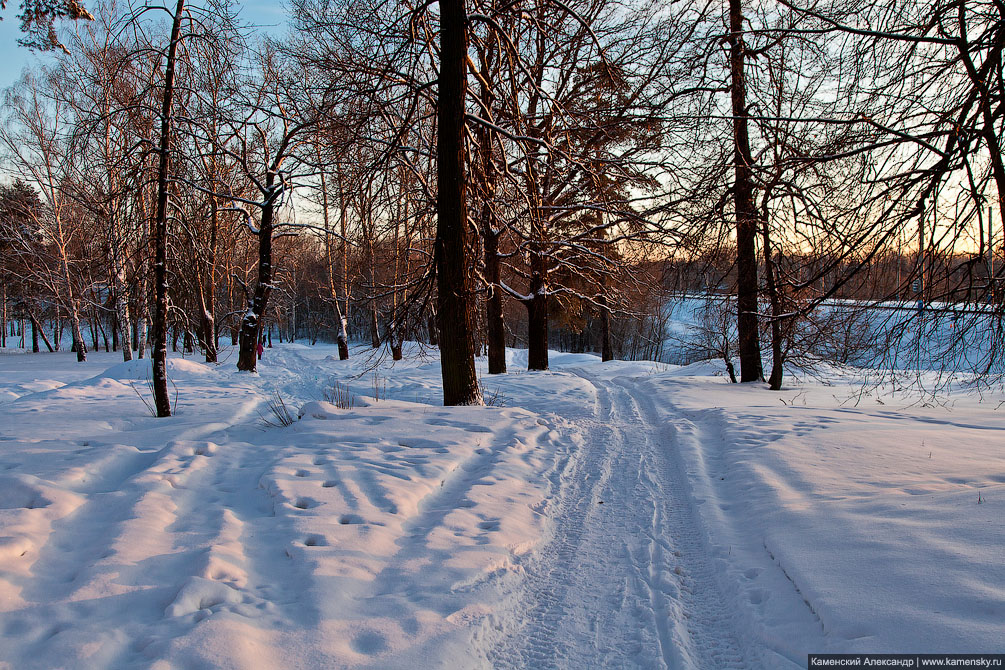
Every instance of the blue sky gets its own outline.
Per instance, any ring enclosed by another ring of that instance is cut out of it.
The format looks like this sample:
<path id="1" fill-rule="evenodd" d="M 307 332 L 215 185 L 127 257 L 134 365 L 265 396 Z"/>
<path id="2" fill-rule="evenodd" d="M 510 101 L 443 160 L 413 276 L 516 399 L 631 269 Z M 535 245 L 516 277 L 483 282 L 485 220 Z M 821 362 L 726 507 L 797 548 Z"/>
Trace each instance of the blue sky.
<path id="1" fill-rule="evenodd" d="M 17 2 L 11 2 L 3 13 L 3 21 L 0 21 L 0 88 L 5 88 L 14 82 L 19 76 L 24 66 L 35 58 L 24 48 L 17 45 L 17 40 L 21 35 L 18 29 L 18 22 L 15 16 L 17 8 Z"/>
<path id="2" fill-rule="evenodd" d="M 49 58 L 45 55 L 36 55 L 25 48 L 17 45 L 17 40 L 22 36 L 18 30 L 19 24 L 17 17 L 19 0 L 10 0 L 6 10 L 2 13 L 3 19 L 0 23 L 0 89 L 6 88 L 18 79 L 24 67 L 39 60 Z M 286 18 L 286 9 L 282 3 L 259 0 L 255 2 L 242 3 L 241 17 L 246 21 L 263 26 L 267 30 L 280 30 Z M 94 3 L 85 0 L 84 5 L 90 8 Z"/>

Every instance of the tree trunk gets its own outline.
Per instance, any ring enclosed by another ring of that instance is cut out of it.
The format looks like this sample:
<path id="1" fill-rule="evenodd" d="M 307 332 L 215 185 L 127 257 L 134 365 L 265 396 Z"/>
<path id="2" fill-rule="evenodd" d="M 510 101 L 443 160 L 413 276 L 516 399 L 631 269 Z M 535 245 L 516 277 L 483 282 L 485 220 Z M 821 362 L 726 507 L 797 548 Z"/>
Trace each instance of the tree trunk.
<path id="1" fill-rule="evenodd" d="M 485 311 L 485 337 L 488 353 L 488 374 L 506 374 L 505 337 L 505 326 L 503 318 L 504 296 L 500 281 L 501 265 L 498 250 L 501 231 L 496 228 L 497 221 L 495 215 L 494 202 L 497 190 L 497 176 L 496 165 L 493 159 L 493 132 L 480 124 L 476 129 L 480 170 L 481 194 L 481 220 L 480 224 L 483 249 L 484 278 L 488 292 Z M 492 110 L 495 105 L 495 98 L 492 88 L 488 84 L 497 74 L 495 51 L 490 48 L 480 51 L 479 96 L 481 108 Z"/>
<path id="2" fill-rule="evenodd" d="M 371 345 L 373 349 L 379 349 L 381 340 L 379 333 L 379 328 L 377 310 L 375 301 L 371 300 L 370 313 L 371 337 Z"/>
<path id="3" fill-rule="evenodd" d="M 126 274 L 122 257 L 126 252 L 120 229 L 120 219 L 116 212 L 115 207 L 111 207 L 111 217 L 109 224 L 112 235 L 112 248 L 110 249 L 111 263 L 110 271 L 113 297 L 114 301 L 112 331 L 113 351 L 121 347 L 124 363 L 133 359 L 129 335 L 130 320 Z M 111 124 L 105 124 L 105 148 L 107 156 L 111 156 Z M 117 180 L 116 170 L 111 167 L 113 163 L 109 160 L 107 173 L 109 185 Z M 105 92 L 106 104 L 108 104 L 108 92 Z"/>
<path id="4" fill-rule="evenodd" d="M 438 341 L 439 343 L 437 320 L 435 313 L 428 316 L 427 323 L 427 327 L 430 345 L 438 347 Z"/>
<path id="5" fill-rule="evenodd" d="M 547 370 L 549 365 L 548 352 L 548 300 L 546 295 L 534 294 L 532 298 L 524 303 L 528 311 L 528 370 Z"/>
<path id="6" fill-rule="evenodd" d="M 471 278 L 474 298 L 470 306 L 472 309 L 472 334 L 474 349 L 474 354 L 476 358 L 484 355 L 487 350 L 486 337 L 486 325 L 483 321 L 485 315 L 485 311 L 479 308 L 479 299 L 478 297 L 481 293 L 481 283 L 476 277 Z M 474 256 L 478 256 L 479 252 L 476 248 Z"/>
<path id="7" fill-rule="evenodd" d="M 347 340 L 345 333 L 345 320 L 343 317 L 342 321 L 343 323 L 342 330 L 339 335 L 337 341 L 339 356 L 339 360 L 347 360 L 349 357 L 349 352 Z"/>
<path id="8" fill-rule="evenodd" d="M 71 312 L 71 333 L 74 345 L 74 350 L 78 362 L 84 362 L 86 359 L 87 348 L 83 338 L 83 334 L 80 327 L 79 319 Z"/>
<path id="9" fill-rule="evenodd" d="M 483 173 L 482 177 L 485 189 L 485 201 L 482 205 L 481 226 L 483 245 L 483 259 L 488 292 L 485 314 L 487 335 L 489 374 L 506 374 L 505 343 L 505 327 L 503 317 L 503 293 L 500 282 L 501 265 L 498 253 L 499 231 L 496 230 L 494 212 L 490 201 L 495 190 L 495 179 L 487 132 L 480 132 Z"/>
<path id="10" fill-rule="evenodd" d="M 600 309 L 602 348 L 602 361 L 606 362 L 614 359 L 611 337 L 610 321 L 611 317 L 610 311 L 608 307 L 605 283 L 605 279 L 601 281 L 601 291 L 597 301 L 600 305 Z"/>
<path id="11" fill-rule="evenodd" d="M 757 309 L 757 271 L 756 248 L 757 217 L 753 194 L 753 160 L 749 143 L 744 62 L 745 46 L 743 39 L 743 20 L 741 0 L 730 0 L 730 32 L 728 40 L 730 47 L 731 98 L 733 117 L 735 183 L 734 188 L 734 206 L 736 219 L 737 271 L 738 346 L 741 370 L 741 382 L 758 381 L 763 376 L 760 352 Z"/>
<path id="12" fill-rule="evenodd" d="M 99 348 L 99 319 L 96 307 L 92 311 L 92 317 L 89 321 L 89 325 L 92 342 L 92 350 L 96 352 Z"/>
<path id="13" fill-rule="evenodd" d="M 198 295 L 201 309 L 199 333 L 199 342 L 202 349 L 207 363 L 214 363 L 218 362 L 217 332 L 215 318 L 215 294 L 216 256 L 218 217 L 218 209 L 214 198 L 211 204 L 211 234 L 209 268 L 209 277 L 204 279 L 200 277 Z M 208 287 L 204 280 L 208 279 Z"/>
<path id="14" fill-rule="evenodd" d="M 350 316 L 350 297 L 351 289 L 349 279 L 348 243 L 347 220 L 348 205 L 345 195 L 345 188 L 342 181 L 342 174 L 340 170 L 339 180 L 340 237 L 341 278 L 344 300 L 344 309 L 340 310 L 342 329 L 342 333 L 344 337 L 344 343 L 340 343 L 340 360 L 346 360 L 349 356 L 347 328 Z M 345 358 L 342 358 L 343 352 L 343 344 Z"/>
<path id="15" fill-rule="evenodd" d="M 326 266 L 329 282 L 329 291 L 335 307 L 337 326 L 336 338 L 340 361 L 349 359 L 347 328 L 347 319 L 342 313 L 340 306 L 335 274 L 335 261 L 329 215 L 327 182 L 323 168 L 320 175 L 321 185 L 323 222 L 325 233 Z M 321 161 L 320 142 L 317 146 L 319 165 Z M 344 223 L 345 211 L 344 207 L 339 211 Z"/>
<path id="16" fill-rule="evenodd" d="M 97 325 L 98 331 L 101 337 L 101 341 L 103 342 L 106 353 L 111 352 L 108 334 L 103 322 L 103 321 L 98 314 L 96 308 L 95 313 L 95 322 Z M 96 345 L 95 349 L 97 349 Z"/>
<path id="17" fill-rule="evenodd" d="M 145 358 L 148 344 L 148 331 L 149 321 L 146 315 L 144 315 L 138 320 L 137 327 L 138 340 L 137 349 L 137 358 L 141 359 Z"/>
<path id="18" fill-rule="evenodd" d="M 75 304 L 69 305 L 71 328 L 71 333 L 73 345 L 76 356 L 78 362 L 84 362 L 86 359 L 86 347 L 80 325 L 79 315 Z"/>
<path id="19" fill-rule="evenodd" d="M 373 236 L 374 234 L 372 220 L 368 210 L 363 228 L 363 233 L 367 248 L 369 271 L 369 278 L 371 290 L 376 291 L 377 284 L 376 277 L 376 259 Z M 371 345 L 373 349 L 378 349 L 381 343 L 381 339 L 379 330 L 378 307 L 375 297 L 371 297 L 369 301 L 371 334 Z"/>
<path id="20" fill-rule="evenodd" d="M 203 351 L 206 363 L 216 363 L 218 360 L 218 356 L 216 344 L 216 336 L 215 318 L 212 310 L 211 303 L 212 299 L 207 296 L 201 296 L 200 305 L 202 309 L 199 332 L 199 344 Z"/>
<path id="21" fill-rule="evenodd" d="M 467 49 L 467 19 L 464 0 L 440 0 L 441 25 L 440 29 L 441 53 L 438 87 L 438 126 L 437 151 L 438 159 L 437 230 L 434 251 L 434 258 L 437 280 L 441 371 L 445 405 L 481 405 L 483 401 L 475 370 L 470 283 L 466 245 L 466 197 L 464 161 L 465 105 Z"/>
<path id="22" fill-rule="evenodd" d="M 120 295 L 117 299 L 116 307 L 118 311 L 119 340 L 122 349 L 123 361 L 129 361 L 133 359 L 132 342 L 130 336 L 130 317 L 128 307 L 128 302 L 125 297 Z"/>
<path id="23" fill-rule="evenodd" d="M 149 319 L 145 316 L 138 321 L 138 341 L 137 358 L 141 359 L 146 358 L 149 341 L 149 337 L 151 326 Z"/>
<path id="24" fill-rule="evenodd" d="M 484 254 L 486 278 L 488 285 L 489 295 L 486 306 L 486 310 L 488 349 L 488 368 L 489 374 L 502 374 L 507 373 L 505 349 L 505 326 L 503 314 L 503 293 L 500 283 L 500 260 L 498 254 L 498 234 L 491 230 L 491 223 L 488 231 L 483 227 L 484 241 Z"/>
<path id="25" fill-rule="evenodd" d="M 767 216 L 763 215 L 761 220 L 762 228 L 762 239 L 766 284 L 771 310 L 771 334 L 772 368 L 768 381 L 771 390 L 780 390 L 782 386 L 784 358 L 783 353 L 782 314 L 781 301 L 778 289 L 775 268 L 771 253 L 771 247 Z"/>
<path id="26" fill-rule="evenodd" d="M 274 190 L 275 174 L 270 170 L 266 175 L 266 198 L 262 207 L 261 221 L 259 233 L 259 249 L 258 274 L 253 297 L 243 320 L 239 337 L 239 357 L 237 365 L 239 370 L 253 372 L 257 370 L 257 345 L 262 336 L 265 314 L 271 292 L 273 272 L 272 263 L 272 247 L 274 204 L 277 194 Z"/>
<path id="27" fill-rule="evenodd" d="M 528 310 L 528 370 L 547 370 L 549 366 L 548 345 L 549 308 L 547 290 L 547 261 L 539 251 L 533 251 L 531 261 L 531 277 L 530 286 L 531 298 L 524 303 Z"/>
<path id="28" fill-rule="evenodd" d="M 70 270 L 65 250 L 61 254 L 62 257 L 61 262 L 62 267 L 64 288 L 66 292 L 66 308 L 69 313 L 73 346 L 78 362 L 84 362 L 86 359 L 86 347 L 81 329 L 79 313 L 75 295 L 73 291 Z"/>
<path id="29" fill-rule="evenodd" d="M 154 246 L 153 270 L 154 276 L 154 297 L 153 331 L 155 336 L 152 354 L 152 383 L 157 417 L 171 416 L 171 405 L 168 393 L 166 365 L 167 355 L 167 337 L 168 277 L 166 264 L 168 179 L 170 151 L 172 143 L 172 106 L 174 91 L 175 64 L 185 0 L 178 0 L 174 14 L 167 58 L 161 114 L 156 214 L 153 236 Z"/>

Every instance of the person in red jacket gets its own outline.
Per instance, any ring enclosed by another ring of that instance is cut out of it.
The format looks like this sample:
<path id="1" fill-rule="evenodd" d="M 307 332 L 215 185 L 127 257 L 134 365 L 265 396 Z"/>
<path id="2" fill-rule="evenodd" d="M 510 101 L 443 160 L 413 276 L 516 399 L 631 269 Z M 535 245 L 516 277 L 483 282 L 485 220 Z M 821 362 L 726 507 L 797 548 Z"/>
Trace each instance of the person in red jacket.
<path id="1" fill-rule="evenodd" d="M 264 349 L 264 348 L 262 343 L 260 339 L 257 345 L 257 356 L 259 360 L 261 360 Z"/>

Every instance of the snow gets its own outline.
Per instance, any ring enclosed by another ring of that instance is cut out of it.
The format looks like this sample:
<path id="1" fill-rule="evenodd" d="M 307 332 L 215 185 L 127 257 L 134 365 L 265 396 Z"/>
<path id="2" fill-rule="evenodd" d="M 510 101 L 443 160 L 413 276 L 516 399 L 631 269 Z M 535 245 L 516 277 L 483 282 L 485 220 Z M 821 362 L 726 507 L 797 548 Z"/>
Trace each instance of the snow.
<path id="1" fill-rule="evenodd" d="M 1005 419 L 990 398 L 979 404 L 973 396 L 952 397 L 953 407 L 898 406 L 895 395 L 871 395 L 854 404 L 856 390 L 838 382 L 833 386 L 808 385 L 771 394 L 757 388 L 730 388 L 726 407 L 723 382 L 698 370 L 699 376 L 685 376 L 684 370 L 644 383 L 652 397 L 661 397 L 660 414 L 674 427 L 694 485 L 695 497 L 719 546 L 732 551 L 729 581 L 740 585 L 740 598 L 754 621 L 783 621 L 793 604 L 772 602 L 785 589 L 778 570 L 804 600 L 817 622 L 801 630 L 787 623 L 773 636 L 779 652 L 796 662 L 809 646 L 820 652 L 992 652 L 1000 649 L 1002 623 L 1005 618 L 1005 484 Z"/>
<path id="2" fill-rule="evenodd" d="M 220 366 L 171 355 L 167 372 L 178 392 L 175 417 L 154 419 L 139 395 L 149 395 L 150 362 L 94 351 L 79 365 L 69 353 L 0 356 L 0 668 L 289 668 L 494 667 L 805 668 L 807 652 L 999 652 L 1005 603 L 1005 421 L 997 397 L 947 389 L 938 400 L 879 387 L 867 391 L 844 371 L 790 380 L 782 392 L 725 383 L 721 361 L 680 367 L 650 362 L 601 362 L 593 355 L 550 352 L 550 372 L 525 372 L 526 351 L 507 351 L 510 374 L 491 376 L 478 364 L 489 407 L 441 407 L 437 352 L 408 344 L 406 360 L 395 362 L 357 347 L 348 361 L 339 361 L 335 347 L 286 344 L 267 349 L 254 376 L 236 372 L 234 347 L 222 348 Z M 277 391 L 298 421 L 287 427 L 270 427 L 268 403 Z M 324 402 L 324 391 L 337 380 L 355 396 L 350 410 Z"/>

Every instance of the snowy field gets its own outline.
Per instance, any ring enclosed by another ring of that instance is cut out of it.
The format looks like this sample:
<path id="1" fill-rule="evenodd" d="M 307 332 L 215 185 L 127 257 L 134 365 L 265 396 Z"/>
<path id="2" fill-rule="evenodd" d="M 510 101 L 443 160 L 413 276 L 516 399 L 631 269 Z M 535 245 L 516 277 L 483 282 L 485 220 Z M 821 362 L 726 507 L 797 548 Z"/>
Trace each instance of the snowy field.
<path id="1" fill-rule="evenodd" d="M 435 351 L 412 350 L 406 362 L 375 361 L 361 348 L 342 363 L 332 347 L 289 344 L 267 350 L 258 375 L 236 373 L 231 349 L 219 367 L 173 356 L 168 369 L 177 391 L 177 416 L 153 419 L 143 403 L 150 363 L 97 352 L 81 365 L 69 354 L 0 353 L 0 666 L 3 670 L 141 668 L 157 670 L 209 668 L 800 668 L 809 652 L 1000 652 L 1005 624 L 1005 413 L 999 398 L 946 391 L 936 404 L 879 390 L 856 396 L 855 379 L 835 372 L 829 382 L 789 379 L 783 392 L 726 384 L 718 364 L 601 363 L 590 355 L 552 354 L 552 372 L 525 373 L 525 352 L 511 351 L 511 375 L 482 378 L 493 407 L 442 408 Z M 277 390 L 299 420 L 289 427 L 264 426 L 268 401 Z M 335 379 L 355 395 L 354 408 L 342 410 L 321 400 Z"/>
<path id="2" fill-rule="evenodd" d="M 977 385 L 986 388 L 1000 387 L 1005 379 L 1005 361 L 1001 357 L 1003 333 L 1000 328 L 1000 319 L 989 305 L 930 302 L 925 310 L 919 310 L 916 302 L 891 302 L 879 303 L 845 300 L 831 300 L 797 320 L 797 334 L 787 355 L 803 366 L 812 361 L 838 361 L 858 367 L 858 376 L 870 383 L 894 381 L 933 391 L 940 391 L 955 383 L 975 381 L 975 374 L 980 376 Z M 658 357 L 664 362 L 680 364 L 720 357 L 724 336 L 731 342 L 731 356 L 735 362 L 737 340 L 734 299 L 726 295 L 678 295 L 667 301 L 662 311 L 660 332 L 652 334 L 662 339 Z M 770 366 L 770 352 L 765 342 L 763 353 L 765 364 Z M 762 304 L 765 313 L 770 312 L 770 305 Z"/>

